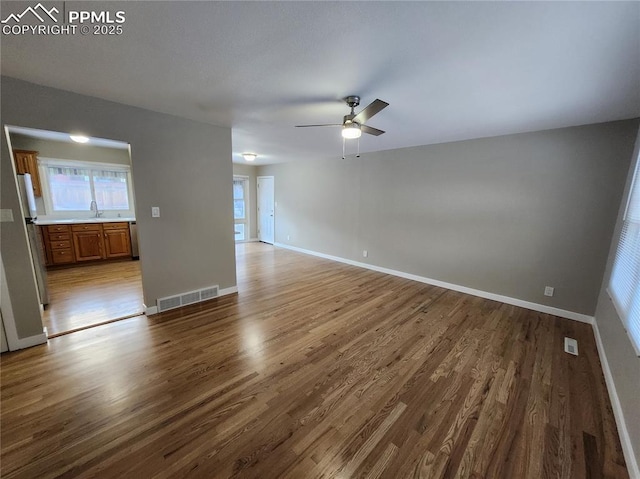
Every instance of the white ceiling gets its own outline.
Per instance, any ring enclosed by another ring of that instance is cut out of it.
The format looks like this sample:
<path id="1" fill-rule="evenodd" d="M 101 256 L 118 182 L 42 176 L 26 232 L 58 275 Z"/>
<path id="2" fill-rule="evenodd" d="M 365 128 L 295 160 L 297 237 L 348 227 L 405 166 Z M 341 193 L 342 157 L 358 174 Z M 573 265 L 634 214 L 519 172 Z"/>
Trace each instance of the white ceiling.
<path id="1" fill-rule="evenodd" d="M 339 128 L 295 129 L 294 125 L 312 123 L 340 123 L 348 108 L 340 99 L 348 95 L 361 95 L 362 107 L 378 97 L 391 105 L 367 123 L 388 132 L 378 137 L 363 135 L 359 146 L 365 152 L 640 117 L 640 2 L 325 2 L 86 2 L 85 9 L 125 10 L 124 34 L 117 36 L 2 36 L 1 74 L 41 84 L 232 128 L 234 161 L 244 162 L 239 154 L 248 150 L 259 155 L 256 164 L 339 157 L 343 153 Z M 2 2 L 2 18 L 18 7 Z"/>

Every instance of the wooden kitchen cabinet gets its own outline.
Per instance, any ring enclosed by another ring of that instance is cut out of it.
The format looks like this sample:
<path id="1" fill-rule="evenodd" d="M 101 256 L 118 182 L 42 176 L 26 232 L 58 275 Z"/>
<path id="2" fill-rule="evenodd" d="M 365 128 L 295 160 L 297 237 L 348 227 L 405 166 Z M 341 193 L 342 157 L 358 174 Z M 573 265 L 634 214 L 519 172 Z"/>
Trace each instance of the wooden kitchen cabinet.
<path id="1" fill-rule="evenodd" d="M 131 257 L 131 245 L 129 225 L 127 222 L 106 222 L 104 223 L 87 223 L 48 225 L 41 227 L 43 240 L 45 247 L 48 266 L 61 265 L 120 258 Z"/>
<path id="2" fill-rule="evenodd" d="M 104 233 L 105 253 L 105 258 L 130 257 L 131 255 L 131 242 L 129 228 L 129 224 L 125 222 L 121 222 L 117 223 L 103 223 L 102 225 Z"/>
<path id="3" fill-rule="evenodd" d="M 13 150 L 17 174 L 23 174 L 27 173 L 31 175 L 32 183 L 35 196 L 40 197 L 42 193 L 38 167 L 37 162 L 38 151 L 17 150 Z"/>
<path id="4" fill-rule="evenodd" d="M 103 229 L 101 224 L 75 224 L 71 226 L 72 231 L 73 245 L 75 253 L 75 261 L 78 262 L 95 260 L 99 260 L 105 258 L 105 249 L 103 237 Z"/>
<path id="5" fill-rule="evenodd" d="M 48 225 L 41 228 L 47 261 L 47 265 L 51 265 L 70 264 L 75 262 L 75 258 L 71 236 L 71 227 L 68 225 Z"/>

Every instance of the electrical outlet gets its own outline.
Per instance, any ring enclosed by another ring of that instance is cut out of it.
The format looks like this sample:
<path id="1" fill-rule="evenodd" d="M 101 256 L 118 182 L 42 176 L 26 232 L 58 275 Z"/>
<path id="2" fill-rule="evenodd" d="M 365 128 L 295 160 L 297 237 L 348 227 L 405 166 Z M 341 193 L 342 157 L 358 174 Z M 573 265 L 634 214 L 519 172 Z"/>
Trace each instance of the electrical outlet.
<path id="1" fill-rule="evenodd" d="M 291 240 L 290 239 L 290 235 L 287 235 L 287 241 Z"/>
<path id="2" fill-rule="evenodd" d="M 160 217 L 160 208 L 156 206 L 152 207 L 152 217 L 154 218 L 156 218 Z"/>
<path id="3" fill-rule="evenodd" d="M 362 254 L 364 258 L 368 257 L 368 252 L 367 250 L 363 250 Z"/>
<path id="4" fill-rule="evenodd" d="M 550 297 L 552 297 L 554 294 L 554 288 L 550 286 L 546 286 L 544 290 L 544 295 Z"/>

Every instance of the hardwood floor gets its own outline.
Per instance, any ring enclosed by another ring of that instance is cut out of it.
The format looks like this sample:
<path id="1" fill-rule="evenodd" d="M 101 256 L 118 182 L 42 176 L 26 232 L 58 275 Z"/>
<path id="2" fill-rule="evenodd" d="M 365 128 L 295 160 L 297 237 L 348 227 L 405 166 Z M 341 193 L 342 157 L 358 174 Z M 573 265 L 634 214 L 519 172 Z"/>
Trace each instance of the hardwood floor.
<path id="1" fill-rule="evenodd" d="M 50 302 L 43 314 L 43 323 L 47 330 L 49 337 L 54 337 L 59 334 L 84 328 L 119 318 L 140 314 L 144 311 L 140 266 L 139 261 L 124 260 L 124 261 L 94 263 L 65 268 L 51 269 L 47 272 Z"/>
<path id="2" fill-rule="evenodd" d="M 102 478 L 458 478 L 628 478 L 590 325 L 567 320 L 261 244 L 247 244 L 238 246 L 238 294 L 149 318 L 142 316 L 55 338 L 46 345 L 3 355 L 1 375 L 1 474 L 3 478 L 97 477 Z M 578 339 L 581 354 L 577 358 L 563 352 L 564 335 Z"/>

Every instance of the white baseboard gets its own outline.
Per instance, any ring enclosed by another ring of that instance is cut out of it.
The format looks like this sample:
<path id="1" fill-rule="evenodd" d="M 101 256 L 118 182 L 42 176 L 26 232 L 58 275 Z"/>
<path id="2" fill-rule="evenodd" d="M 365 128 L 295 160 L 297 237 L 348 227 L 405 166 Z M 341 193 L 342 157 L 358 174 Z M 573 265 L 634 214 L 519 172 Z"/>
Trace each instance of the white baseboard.
<path id="1" fill-rule="evenodd" d="M 18 338 L 14 344 L 15 348 L 11 350 L 23 349 L 38 345 L 47 343 L 48 339 L 46 328 L 44 328 L 42 333 L 37 335 L 24 338 Z"/>
<path id="2" fill-rule="evenodd" d="M 233 287 L 226 288 L 219 290 L 218 297 L 236 293 L 238 292 L 238 290 L 237 286 L 233 286 Z"/>
<path id="3" fill-rule="evenodd" d="M 622 448 L 629 474 L 631 479 L 640 479 L 640 468 L 637 461 L 625 421 L 620 402 L 611 371 L 596 321 L 592 325 L 596 342 L 597 348 L 605 379 L 621 443 Z"/>
<path id="4" fill-rule="evenodd" d="M 275 246 L 323 258 L 392 275 L 464 293 L 516 306 L 573 320 L 590 324 L 594 324 L 594 317 L 587 315 L 544 305 L 501 295 L 441 281 L 416 275 L 343 258 L 300 248 L 285 244 L 279 243 L 274 243 Z"/>
<path id="5" fill-rule="evenodd" d="M 226 288 L 218 290 L 218 297 L 236 293 L 239 291 L 236 285 L 232 287 Z M 153 315 L 158 314 L 158 306 L 153 306 L 149 307 L 144 304 L 143 305 L 145 315 L 149 316 Z M 214 299 L 216 298 L 211 298 Z"/>

